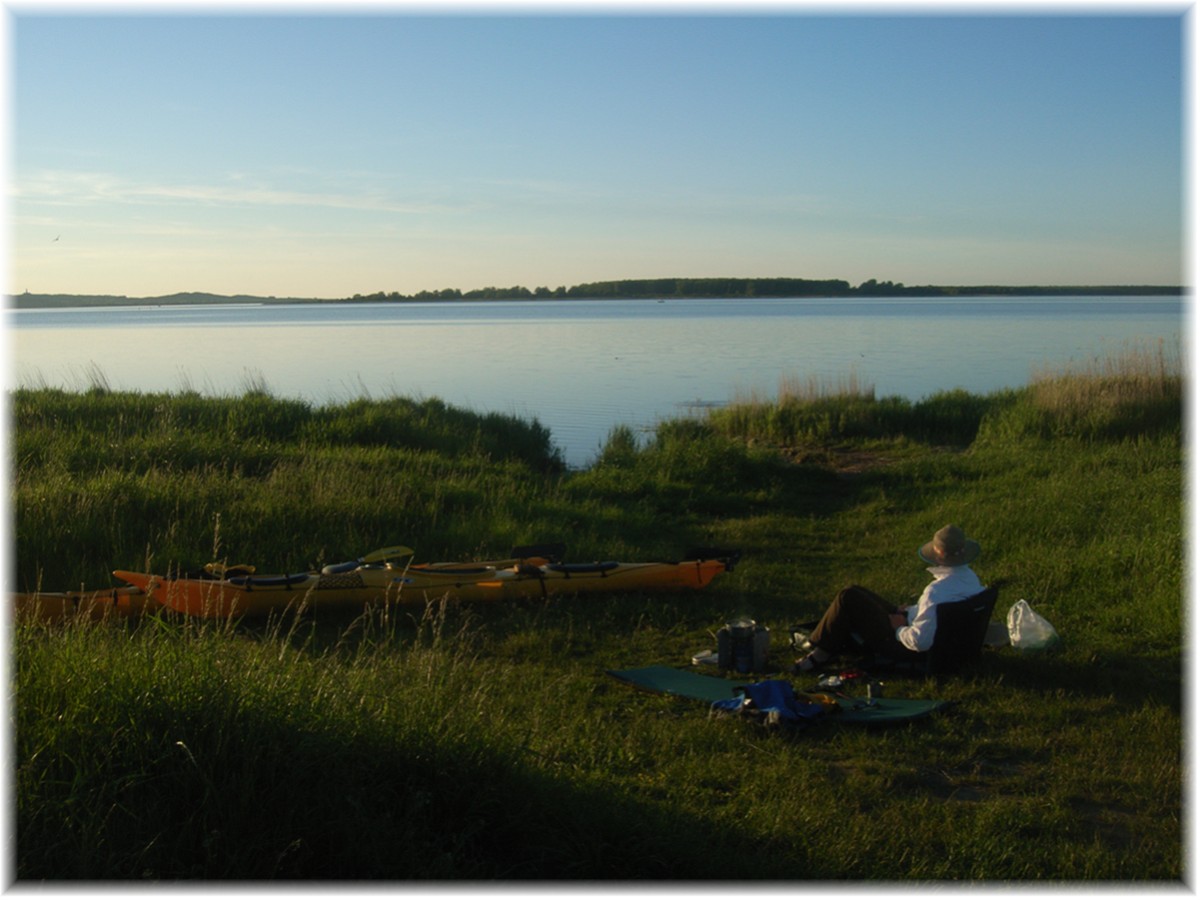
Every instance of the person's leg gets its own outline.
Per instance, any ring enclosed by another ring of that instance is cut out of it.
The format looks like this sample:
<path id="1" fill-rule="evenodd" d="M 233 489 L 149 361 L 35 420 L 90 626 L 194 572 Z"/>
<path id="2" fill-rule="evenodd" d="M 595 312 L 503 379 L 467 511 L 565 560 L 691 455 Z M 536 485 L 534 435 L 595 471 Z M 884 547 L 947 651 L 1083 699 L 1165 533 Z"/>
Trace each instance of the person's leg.
<path id="1" fill-rule="evenodd" d="M 814 649 L 813 662 L 820 663 L 839 653 L 853 643 L 852 634 L 857 634 L 867 646 L 882 652 L 888 641 L 895 642 L 894 633 L 889 617 L 895 610 L 895 606 L 864 587 L 853 585 L 840 591 L 808 639 Z"/>

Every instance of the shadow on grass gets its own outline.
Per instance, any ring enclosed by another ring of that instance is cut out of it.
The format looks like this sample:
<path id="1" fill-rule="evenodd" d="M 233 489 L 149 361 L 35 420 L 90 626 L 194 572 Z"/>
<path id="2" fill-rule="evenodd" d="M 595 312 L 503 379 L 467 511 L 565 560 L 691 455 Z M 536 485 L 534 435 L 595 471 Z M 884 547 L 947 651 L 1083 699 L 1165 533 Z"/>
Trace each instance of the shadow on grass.
<path id="1" fill-rule="evenodd" d="M 1182 662 L 1179 656 L 1153 658 L 1124 653 L 1096 651 L 1086 662 L 1058 649 L 1023 653 L 1007 648 L 991 650 L 985 649 L 979 660 L 958 673 L 930 679 L 938 688 L 976 679 L 1012 696 L 1026 696 L 1058 703 L 1061 694 L 1098 699 L 1110 699 L 1123 706 L 1137 709 L 1149 703 L 1158 703 L 1179 714 L 1182 707 Z M 924 682 L 928 676 L 906 670 L 891 670 L 880 673 L 891 682 L 911 688 Z"/>
<path id="2" fill-rule="evenodd" d="M 1064 693 L 1096 698 L 1111 698 L 1125 706 L 1140 707 L 1150 702 L 1160 703 L 1179 714 L 1182 703 L 1182 662 L 1179 655 L 1157 658 L 1107 651 L 1095 651 L 1085 663 L 1067 654 L 1051 651 L 1023 654 L 1013 651 L 1003 651 L 986 660 L 989 671 L 1002 674 L 1005 687 L 1035 695 Z"/>
<path id="3" fill-rule="evenodd" d="M 391 746 L 368 732 L 349 742 L 290 728 L 280 715 L 250 724 L 242 734 L 206 734 L 203 724 L 194 729 L 185 745 L 164 746 L 152 771 L 123 771 L 120 739 L 113 745 L 102 787 L 112 795 L 95 806 L 103 816 L 60 815 L 65 807 L 25 800 L 17 815 L 16 879 L 25 881 L 200 880 L 283 880 L 502 881 L 671 879 L 820 876 L 821 854 L 794 841 L 766 840 L 697 818 L 683 818 L 652 801 L 613 793 L 611 787 L 582 785 L 535 770 L 521 758 L 483 745 Z M 129 748 L 131 759 L 145 754 Z"/>

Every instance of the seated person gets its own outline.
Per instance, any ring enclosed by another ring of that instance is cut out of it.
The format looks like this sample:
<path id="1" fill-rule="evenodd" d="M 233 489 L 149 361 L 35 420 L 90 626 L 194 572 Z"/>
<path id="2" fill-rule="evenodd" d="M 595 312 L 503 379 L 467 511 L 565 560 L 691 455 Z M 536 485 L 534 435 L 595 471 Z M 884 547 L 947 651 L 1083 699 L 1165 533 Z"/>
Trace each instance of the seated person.
<path id="1" fill-rule="evenodd" d="M 915 660 L 917 654 L 929 650 L 933 643 L 936 624 L 934 606 L 939 603 L 958 601 L 982 591 L 984 587 L 969 565 L 979 555 L 979 544 L 967 538 L 961 528 L 948 524 L 918 550 L 920 557 L 931 565 L 928 570 L 933 577 L 916 604 L 906 607 L 897 607 L 864 587 L 853 585 L 841 590 L 807 640 L 812 650 L 792 668 L 796 673 L 813 671 L 844 650 L 855 645 L 854 634 L 859 637 L 867 650 L 899 662 Z"/>

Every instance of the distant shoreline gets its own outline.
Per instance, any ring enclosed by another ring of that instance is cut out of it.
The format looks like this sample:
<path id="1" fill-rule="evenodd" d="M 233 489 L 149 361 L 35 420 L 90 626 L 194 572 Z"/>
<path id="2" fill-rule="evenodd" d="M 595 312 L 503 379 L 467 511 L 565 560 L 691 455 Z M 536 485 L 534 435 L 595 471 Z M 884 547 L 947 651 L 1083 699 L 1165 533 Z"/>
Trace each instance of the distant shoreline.
<path id="1" fill-rule="evenodd" d="M 1126 296 L 1182 296 L 1186 289 L 1180 286 L 1136 285 L 1062 286 L 907 286 L 898 283 L 869 281 L 853 288 L 845 281 L 775 278 L 771 279 L 662 279 L 598 282 L 566 288 L 486 288 L 466 291 L 448 289 L 404 295 L 394 292 L 333 298 L 224 295 L 202 292 L 184 292 L 162 296 L 134 297 L 119 295 L 47 294 L 27 292 L 6 297 L 8 309 L 36 309 L 133 306 L 163 306 L 217 304 L 243 305 L 371 303 L 411 303 L 520 300 L 671 299 L 728 299 L 731 303 L 743 299 L 777 298 L 952 297 L 1051 297 L 1105 295 Z"/>

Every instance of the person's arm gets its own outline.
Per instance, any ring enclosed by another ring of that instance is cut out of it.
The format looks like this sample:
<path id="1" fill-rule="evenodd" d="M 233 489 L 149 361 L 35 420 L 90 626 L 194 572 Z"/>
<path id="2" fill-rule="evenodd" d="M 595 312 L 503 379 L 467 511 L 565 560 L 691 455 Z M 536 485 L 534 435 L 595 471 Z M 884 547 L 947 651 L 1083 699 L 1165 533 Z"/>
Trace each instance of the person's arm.
<path id="1" fill-rule="evenodd" d="M 917 603 L 906 611 L 905 621 L 901 622 L 895 632 L 897 640 L 908 649 L 917 652 L 927 651 L 932 646 L 936 624 L 934 605 L 931 599 L 932 589 L 937 582 L 930 583 L 922 593 Z"/>

